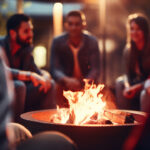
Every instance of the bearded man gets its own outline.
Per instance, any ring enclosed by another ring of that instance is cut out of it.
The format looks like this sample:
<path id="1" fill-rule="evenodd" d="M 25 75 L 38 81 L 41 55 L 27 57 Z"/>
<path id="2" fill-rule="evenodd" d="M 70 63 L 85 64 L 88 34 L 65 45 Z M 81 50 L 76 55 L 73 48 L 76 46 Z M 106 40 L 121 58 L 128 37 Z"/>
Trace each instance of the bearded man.
<path id="1" fill-rule="evenodd" d="M 33 25 L 30 17 L 24 14 L 13 14 L 8 20 L 6 25 L 7 29 L 7 36 L 0 40 L 0 44 L 4 50 L 8 58 L 10 68 L 7 69 L 11 71 L 11 73 L 12 73 L 16 89 L 16 100 L 18 104 L 14 105 L 18 108 L 17 109 L 23 108 L 25 109 L 21 112 L 26 111 L 40 109 L 44 109 L 53 108 L 55 107 L 55 103 L 53 99 L 53 81 L 49 73 L 45 71 L 38 68 L 34 62 L 33 55 L 32 57 L 33 43 Z M 20 100 L 23 96 L 23 95 L 19 94 L 23 91 L 19 89 L 22 88 L 25 87 L 26 94 L 24 96 L 25 100 Z M 23 102 L 24 103 L 25 103 L 25 108 L 24 106 Z"/>

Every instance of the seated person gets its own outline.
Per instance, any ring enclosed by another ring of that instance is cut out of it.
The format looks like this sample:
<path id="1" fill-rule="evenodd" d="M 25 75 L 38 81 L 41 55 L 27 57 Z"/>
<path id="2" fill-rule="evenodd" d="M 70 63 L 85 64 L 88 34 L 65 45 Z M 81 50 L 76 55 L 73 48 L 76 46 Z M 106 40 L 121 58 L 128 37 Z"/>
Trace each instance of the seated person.
<path id="1" fill-rule="evenodd" d="M 31 133 L 24 127 L 22 125 L 15 123 L 10 123 L 12 120 L 12 111 L 13 113 L 12 105 L 14 96 L 13 85 L 11 78 L 11 75 L 7 68 L 6 63 L 4 59 L 5 55 L 1 49 L 0 54 L 0 87 L 1 85 L 0 92 L 0 149 L 3 150 L 42 150 L 40 149 L 49 150 L 76 150 L 77 148 L 75 144 L 70 138 L 63 134 L 62 133 L 49 131 L 37 134 L 32 137 Z"/>
<path id="2" fill-rule="evenodd" d="M 124 109 L 134 109 L 138 110 L 147 111 L 147 105 L 149 105 L 150 101 L 150 91 L 148 94 L 148 90 L 150 87 L 150 83 L 149 79 L 150 75 L 150 53 L 149 32 L 149 25 L 147 20 L 145 16 L 141 14 L 133 14 L 128 17 L 127 28 L 127 34 L 128 32 L 127 38 L 127 42 L 126 47 L 124 51 L 124 58 L 126 70 L 126 74 L 123 76 L 118 78 L 116 82 L 116 89 L 117 103 L 119 108 Z"/>
<path id="3" fill-rule="evenodd" d="M 50 72 L 52 76 L 55 80 L 57 84 L 57 95 L 56 99 L 57 103 L 60 107 L 66 107 L 68 106 L 67 102 L 63 96 L 62 97 L 63 90 L 70 90 L 74 91 L 79 90 L 82 88 L 83 84 L 83 79 L 85 78 L 94 80 L 95 83 L 97 83 L 99 79 L 100 71 L 100 54 L 98 46 L 98 43 L 95 37 L 86 33 L 83 31 L 85 27 L 86 23 L 85 17 L 83 13 L 79 11 L 72 11 L 67 14 L 66 18 L 65 25 L 67 31 L 63 34 L 55 38 L 54 39 L 52 43 L 51 49 L 51 53 Z"/>
<path id="4" fill-rule="evenodd" d="M 54 82 L 51 78 L 50 74 L 47 72 L 38 68 L 34 62 L 33 55 L 32 57 L 33 43 L 33 26 L 30 17 L 24 14 L 15 14 L 10 17 L 7 22 L 7 36 L 4 38 L 0 40 L 0 44 L 6 53 L 9 62 L 10 68 L 7 69 L 11 71 L 14 81 L 16 89 L 18 86 L 18 82 L 16 82 L 16 80 L 21 82 L 22 84 L 21 85 L 25 87 L 26 96 L 24 93 L 21 97 L 25 97 L 25 100 L 21 100 L 26 102 L 20 102 L 20 107 L 24 107 L 24 103 L 25 103 L 25 107 L 23 111 L 27 111 L 41 109 L 55 108 L 55 102 L 53 98 L 53 94 L 54 88 L 53 86 Z M 17 101 L 20 101 L 21 96 L 16 96 Z M 16 95 L 23 91 L 19 90 L 16 90 Z"/>

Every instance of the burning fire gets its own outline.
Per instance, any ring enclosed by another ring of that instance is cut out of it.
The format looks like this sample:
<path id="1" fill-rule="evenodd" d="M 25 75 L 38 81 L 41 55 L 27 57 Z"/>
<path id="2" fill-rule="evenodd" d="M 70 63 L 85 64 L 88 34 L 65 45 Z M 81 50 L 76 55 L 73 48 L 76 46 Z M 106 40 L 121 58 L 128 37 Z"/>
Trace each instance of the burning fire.
<path id="1" fill-rule="evenodd" d="M 92 83 L 93 84 L 89 84 L 89 80 L 88 79 L 84 79 L 85 85 L 84 89 L 81 91 L 71 92 L 73 91 L 64 91 L 64 95 L 68 100 L 70 108 L 61 108 L 57 107 L 57 113 L 53 114 L 50 118 L 50 122 L 65 124 L 67 124 L 65 123 L 77 125 L 94 124 L 120 124 L 133 123 L 136 121 L 131 113 L 129 113 L 117 110 L 108 110 L 106 104 L 102 99 L 103 94 L 101 92 L 104 87 L 104 85 L 102 84 L 96 85 Z"/>
<path id="2" fill-rule="evenodd" d="M 58 113 L 53 115 L 50 119 L 52 121 L 56 123 L 71 123 L 76 125 L 80 125 L 97 122 L 101 120 L 103 120 L 104 116 L 105 115 L 103 115 L 106 104 L 107 103 L 103 102 L 102 97 L 103 96 L 100 92 L 104 87 L 104 85 L 103 84 L 99 84 L 98 86 L 93 83 L 91 84 L 89 84 L 89 80 L 84 78 L 85 86 L 83 90 L 84 91 L 78 91 L 74 92 L 70 91 L 64 91 L 63 94 L 68 100 L 70 108 L 61 108 L 57 107 L 57 111 Z"/>

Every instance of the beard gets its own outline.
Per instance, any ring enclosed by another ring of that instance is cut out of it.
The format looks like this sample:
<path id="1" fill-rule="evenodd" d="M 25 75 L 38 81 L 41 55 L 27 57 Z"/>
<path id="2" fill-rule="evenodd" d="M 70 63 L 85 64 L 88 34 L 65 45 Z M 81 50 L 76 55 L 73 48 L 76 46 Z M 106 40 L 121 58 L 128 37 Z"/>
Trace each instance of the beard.
<path id="1" fill-rule="evenodd" d="M 16 42 L 22 47 L 27 47 L 32 45 L 32 43 L 30 39 L 32 38 L 28 38 L 25 40 L 21 39 L 21 38 L 17 33 Z"/>

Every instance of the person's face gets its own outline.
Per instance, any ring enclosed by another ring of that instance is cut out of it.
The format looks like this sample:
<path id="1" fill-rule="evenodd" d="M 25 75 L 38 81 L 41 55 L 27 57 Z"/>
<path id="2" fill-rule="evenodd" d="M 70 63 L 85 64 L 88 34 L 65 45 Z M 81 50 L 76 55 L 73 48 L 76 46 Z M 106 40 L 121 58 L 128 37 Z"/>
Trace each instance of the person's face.
<path id="1" fill-rule="evenodd" d="M 77 37 L 81 35 L 83 28 L 83 26 L 81 18 L 77 16 L 71 16 L 67 18 L 67 21 L 66 28 L 68 32 L 71 37 Z"/>
<path id="2" fill-rule="evenodd" d="M 33 42 L 33 26 L 31 22 L 32 21 L 27 21 L 29 22 L 23 22 L 21 23 L 19 28 L 17 32 L 16 40 L 19 45 L 24 46 L 28 46 L 32 44 Z"/>
<path id="3" fill-rule="evenodd" d="M 130 30 L 131 40 L 135 42 L 136 43 L 140 41 L 143 41 L 144 39 L 144 34 L 142 30 L 140 28 L 138 24 L 136 24 L 133 20 L 130 25 Z"/>

